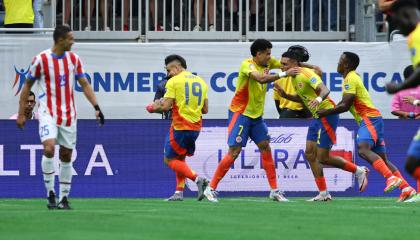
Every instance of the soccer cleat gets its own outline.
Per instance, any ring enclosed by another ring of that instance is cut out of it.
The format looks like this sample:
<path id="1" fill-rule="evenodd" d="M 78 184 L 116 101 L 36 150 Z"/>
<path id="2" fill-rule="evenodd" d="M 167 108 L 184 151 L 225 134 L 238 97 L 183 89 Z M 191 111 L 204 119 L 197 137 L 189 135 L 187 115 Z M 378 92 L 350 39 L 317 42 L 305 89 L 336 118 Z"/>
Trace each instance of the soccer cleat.
<path id="1" fill-rule="evenodd" d="M 331 201 L 332 199 L 331 195 L 327 192 L 323 192 L 325 193 L 320 193 L 316 196 L 315 197 L 308 200 L 307 200 L 308 202 L 325 201 Z"/>
<path id="2" fill-rule="evenodd" d="M 280 190 L 271 190 L 270 193 L 269 198 L 273 200 L 273 201 L 282 202 L 287 202 L 289 201 Z"/>
<path id="3" fill-rule="evenodd" d="M 57 208 L 56 197 L 54 192 L 53 191 L 49 191 L 49 195 L 47 199 L 48 201 L 47 208 L 49 209 L 53 209 Z"/>
<path id="4" fill-rule="evenodd" d="M 364 191 L 366 188 L 368 184 L 368 180 L 367 176 L 369 172 L 369 169 L 366 167 L 361 167 L 365 171 L 358 176 L 357 177 L 358 182 L 359 186 L 359 192 L 364 192 Z"/>
<path id="5" fill-rule="evenodd" d="M 403 181 L 399 178 L 394 176 L 392 176 L 386 180 L 386 186 L 384 190 L 384 192 L 388 193 L 389 192 L 390 192 L 396 188 L 399 187 L 402 182 Z"/>
<path id="6" fill-rule="evenodd" d="M 413 203 L 420 202 L 420 193 L 418 193 L 409 199 L 404 201 L 406 203 Z"/>
<path id="7" fill-rule="evenodd" d="M 197 184 L 198 191 L 197 200 L 200 201 L 203 199 L 204 199 L 205 195 L 204 197 L 204 192 L 209 183 L 210 182 L 206 179 L 201 177 L 198 177 L 196 184 Z"/>
<path id="8" fill-rule="evenodd" d="M 57 209 L 64 210 L 70 210 L 72 209 L 69 204 L 67 197 L 63 197 L 61 201 L 58 203 L 57 208 Z"/>
<path id="9" fill-rule="evenodd" d="M 209 186 L 208 185 L 204 191 L 204 196 L 211 202 L 218 202 L 218 199 L 217 198 L 218 192 L 214 190 Z"/>
<path id="10" fill-rule="evenodd" d="M 164 200 L 167 201 L 183 201 L 183 192 L 175 192 L 172 196 Z"/>
<path id="11" fill-rule="evenodd" d="M 397 202 L 404 202 L 404 201 L 408 200 L 416 195 L 416 192 L 412 187 L 408 186 L 410 187 L 405 187 L 402 191 Z"/>

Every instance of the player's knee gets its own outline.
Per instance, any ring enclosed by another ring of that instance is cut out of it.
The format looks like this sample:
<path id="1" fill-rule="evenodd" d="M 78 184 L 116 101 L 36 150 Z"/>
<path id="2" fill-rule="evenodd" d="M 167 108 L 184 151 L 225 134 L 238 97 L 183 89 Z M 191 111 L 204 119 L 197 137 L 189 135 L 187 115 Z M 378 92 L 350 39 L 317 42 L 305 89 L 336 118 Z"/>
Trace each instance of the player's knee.
<path id="1" fill-rule="evenodd" d="M 259 147 L 260 152 L 271 151 L 271 149 L 268 141 L 264 141 L 258 144 L 258 149 Z"/>
<path id="2" fill-rule="evenodd" d="M 368 151 L 370 151 L 368 148 L 364 147 L 359 147 L 358 150 L 358 155 L 363 158 L 366 159 L 368 154 Z"/>
<path id="3" fill-rule="evenodd" d="M 420 165 L 417 160 L 413 157 L 408 157 L 406 162 L 405 167 L 406 171 L 411 175 L 413 175 L 417 167 L 420 167 Z"/>
<path id="4" fill-rule="evenodd" d="M 311 149 L 306 149 L 305 152 L 305 156 L 308 161 L 313 162 L 316 160 L 316 156 L 313 150 Z"/>
<path id="5" fill-rule="evenodd" d="M 72 150 L 60 148 L 60 153 L 59 151 L 60 159 L 63 162 L 71 162 L 71 160 Z"/>
<path id="6" fill-rule="evenodd" d="M 235 148 L 230 148 L 229 151 L 229 155 L 234 159 L 236 159 L 239 155 L 242 149 L 241 147 L 233 147 Z"/>
<path id="7" fill-rule="evenodd" d="M 48 145 L 44 146 L 44 154 L 47 158 L 51 158 L 54 157 L 55 148 L 54 145 Z"/>

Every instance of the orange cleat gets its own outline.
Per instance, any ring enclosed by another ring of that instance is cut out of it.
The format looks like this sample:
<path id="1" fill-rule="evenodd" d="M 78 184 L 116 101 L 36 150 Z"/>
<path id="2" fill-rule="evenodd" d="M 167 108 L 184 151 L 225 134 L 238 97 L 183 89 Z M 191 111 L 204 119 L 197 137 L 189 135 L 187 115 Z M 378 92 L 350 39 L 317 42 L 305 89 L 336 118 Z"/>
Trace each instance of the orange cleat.
<path id="1" fill-rule="evenodd" d="M 414 196 L 416 195 L 416 191 L 411 187 L 407 187 L 403 189 L 400 195 L 398 200 L 396 201 L 399 202 L 404 202 L 406 200 L 410 199 Z"/>
<path id="2" fill-rule="evenodd" d="M 384 190 L 384 192 L 388 193 L 389 192 L 390 192 L 396 188 L 399 187 L 402 182 L 403 181 L 399 178 L 394 176 L 389 177 L 386 181 L 386 186 Z"/>

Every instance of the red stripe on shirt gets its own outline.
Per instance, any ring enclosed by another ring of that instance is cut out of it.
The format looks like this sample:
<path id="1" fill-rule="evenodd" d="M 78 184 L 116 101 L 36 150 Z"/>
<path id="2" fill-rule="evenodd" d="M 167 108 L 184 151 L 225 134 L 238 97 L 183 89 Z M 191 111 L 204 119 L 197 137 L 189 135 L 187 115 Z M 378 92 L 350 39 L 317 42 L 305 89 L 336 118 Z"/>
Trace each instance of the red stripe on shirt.
<path id="1" fill-rule="evenodd" d="M 70 126 L 71 124 L 71 107 L 70 100 L 71 102 L 70 92 L 69 73 L 69 67 L 67 57 L 66 55 L 63 59 L 63 62 L 65 74 L 65 82 L 66 80 L 65 87 L 65 97 L 66 113 L 66 117 L 67 121 L 66 122 L 66 126 Z"/>
<path id="2" fill-rule="evenodd" d="M 55 82 L 56 100 L 57 121 L 57 125 L 61 125 L 62 123 L 62 119 L 61 100 L 61 85 L 60 87 L 61 81 L 60 77 L 59 64 L 58 59 L 52 57 L 54 68 Z"/>
<path id="3" fill-rule="evenodd" d="M 47 57 L 45 53 L 41 55 L 42 62 L 45 76 L 46 93 L 47 97 L 47 104 L 48 110 L 51 116 L 53 116 L 52 106 L 52 102 L 51 85 L 50 87 L 51 81 L 49 71 L 48 59 L 47 58 Z"/>

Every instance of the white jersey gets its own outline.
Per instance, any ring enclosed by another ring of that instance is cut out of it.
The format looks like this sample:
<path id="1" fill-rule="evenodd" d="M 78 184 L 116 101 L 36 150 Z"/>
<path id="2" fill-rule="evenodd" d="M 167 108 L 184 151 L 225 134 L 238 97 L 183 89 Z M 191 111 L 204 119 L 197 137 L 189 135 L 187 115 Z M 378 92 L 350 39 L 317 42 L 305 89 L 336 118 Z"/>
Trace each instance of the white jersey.
<path id="1" fill-rule="evenodd" d="M 76 79 L 85 76 L 81 60 L 78 55 L 70 51 L 65 52 L 62 56 L 57 56 L 49 49 L 42 52 L 34 58 L 28 74 L 28 78 L 35 81 L 38 87 L 38 95 L 40 106 L 38 110 L 40 115 L 47 114 L 51 115 L 56 124 L 60 126 L 62 125 L 69 126 L 76 122 L 76 111 L 74 99 L 74 86 Z"/>

